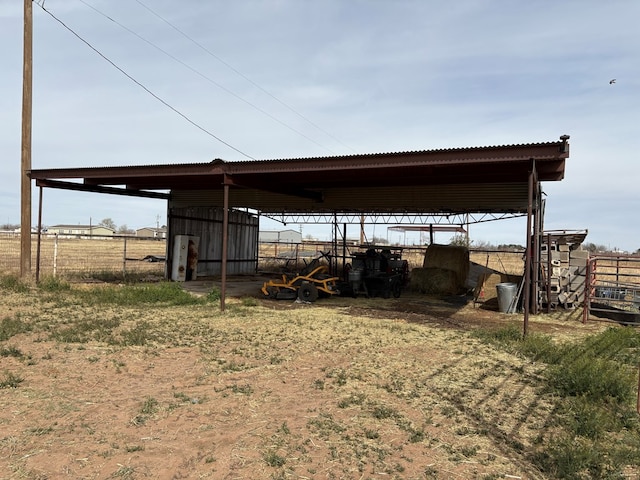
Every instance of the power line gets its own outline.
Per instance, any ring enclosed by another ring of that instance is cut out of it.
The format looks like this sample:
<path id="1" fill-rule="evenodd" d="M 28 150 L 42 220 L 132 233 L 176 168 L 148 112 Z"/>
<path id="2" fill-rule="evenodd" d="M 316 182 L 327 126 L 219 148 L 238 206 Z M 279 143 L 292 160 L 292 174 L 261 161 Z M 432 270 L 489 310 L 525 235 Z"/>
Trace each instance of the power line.
<path id="1" fill-rule="evenodd" d="M 296 115 L 311 125 L 315 128 L 343 146 L 355 153 L 354 149 L 344 143 L 339 139 L 300 113 L 292 107 L 249 78 L 230 64 L 211 51 L 153 10 L 140 0 L 134 0 L 181 35 L 197 46 L 238 75 L 255 87 L 282 105 Z"/>
<path id="2" fill-rule="evenodd" d="M 101 52 L 52 13 L 44 7 L 44 0 L 40 3 L 37 3 L 44 12 L 45 12 L 102 58 L 133 82 L 157 100 L 197 128 L 226 146 L 247 158 L 255 160 L 254 158 L 217 136 L 213 133 L 192 120 L 186 115 L 153 92 L 147 87 L 133 77 L 107 57 Z"/>
<path id="3" fill-rule="evenodd" d="M 128 32 L 162 53 L 185 67 L 222 90 L 253 108 L 297 134 L 303 137 L 321 148 L 333 153 L 329 148 L 317 142 L 308 136 L 288 125 L 276 117 L 240 96 L 189 65 L 155 44 L 103 12 L 83 0 L 78 0 L 82 3 Z"/>

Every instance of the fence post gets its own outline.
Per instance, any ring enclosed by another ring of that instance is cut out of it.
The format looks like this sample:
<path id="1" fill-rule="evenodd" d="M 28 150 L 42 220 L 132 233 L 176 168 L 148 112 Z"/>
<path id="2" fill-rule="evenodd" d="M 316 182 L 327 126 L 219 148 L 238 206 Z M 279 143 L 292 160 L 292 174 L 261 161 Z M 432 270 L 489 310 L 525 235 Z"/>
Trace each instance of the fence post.
<path id="1" fill-rule="evenodd" d="M 123 271 L 122 269 L 123 275 L 123 281 L 126 277 L 126 268 L 127 242 L 127 238 L 125 235 L 124 239 L 123 256 Z"/>
<path id="2" fill-rule="evenodd" d="M 53 277 L 55 278 L 57 275 L 57 266 L 58 246 L 58 235 L 56 232 L 54 239 L 54 243 L 53 262 Z"/>

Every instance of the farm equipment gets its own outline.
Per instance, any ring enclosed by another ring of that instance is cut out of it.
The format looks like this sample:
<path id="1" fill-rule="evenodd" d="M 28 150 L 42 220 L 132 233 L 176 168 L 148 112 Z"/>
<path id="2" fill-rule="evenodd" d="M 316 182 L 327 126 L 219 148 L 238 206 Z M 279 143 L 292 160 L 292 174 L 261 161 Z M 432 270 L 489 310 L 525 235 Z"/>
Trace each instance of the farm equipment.
<path id="1" fill-rule="evenodd" d="M 365 252 L 358 252 L 352 255 L 352 264 L 348 274 L 348 280 L 353 297 L 363 294 L 368 297 L 380 296 L 384 298 L 389 298 L 393 295 L 394 299 L 400 297 L 403 288 L 407 285 L 409 278 L 408 262 L 401 259 L 401 250 L 397 249 L 393 251 L 389 248 L 378 249 L 370 248 Z"/>
<path id="2" fill-rule="evenodd" d="M 321 295 L 327 296 L 339 294 L 340 293 L 337 287 L 337 282 L 339 278 L 330 275 L 328 265 L 321 262 L 322 257 L 328 258 L 328 254 L 322 252 L 319 256 L 315 258 L 309 263 L 296 275 L 289 277 L 284 273 L 281 279 L 275 280 L 270 280 L 264 283 L 261 290 L 266 297 L 274 299 L 293 299 L 297 298 L 302 301 L 313 302 Z"/>

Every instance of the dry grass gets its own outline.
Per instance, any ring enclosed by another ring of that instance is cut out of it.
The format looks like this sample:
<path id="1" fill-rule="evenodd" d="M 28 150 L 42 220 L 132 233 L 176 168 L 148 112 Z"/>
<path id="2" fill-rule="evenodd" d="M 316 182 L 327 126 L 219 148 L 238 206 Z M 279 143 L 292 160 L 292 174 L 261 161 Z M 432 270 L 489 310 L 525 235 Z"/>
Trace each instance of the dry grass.
<path id="1" fill-rule="evenodd" d="M 2 343 L 10 353 L 2 360 L 5 374 L 22 380 L 12 388 L 0 388 L 0 464 L 4 478 L 298 478 L 381 478 L 410 479 L 449 478 L 545 478 L 529 461 L 553 430 L 553 398 L 542 393 L 539 382 L 542 366 L 493 348 L 467 334 L 477 326 L 508 325 L 518 318 L 449 303 L 422 296 L 404 296 L 398 300 L 330 298 L 311 306 L 246 298 L 229 298 L 224 315 L 213 305 L 133 305 L 91 304 L 102 296 L 81 296 L 74 289 L 67 292 L 3 292 L 0 302 L 7 337 Z M 555 329 L 575 338 L 602 328 L 577 322 L 532 319 L 532 330 Z"/>
<path id="2" fill-rule="evenodd" d="M 127 238 L 125 252 L 125 239 L 120 237 L 111 239 L 97 238 L 93 239 L 85 238 L 67 238 L 43 235 L 41 240 L 40 265 L 40 270 L 43 275 L 59 275 L 63 277 L 85 277 L 109 273 L 150 273 L 163 275 L 164 264 L 141 261 L 147 255 L 166 256 L 166 242 L 157 240 L 131 238 Z M 20 244 L 20 236 L 0 236 L 0 267 L 6 273 L 15 273 L 19 272 Z M 37 253 L 37 242 L 33 238 L 32 245 L 32 264 L 35 271 Z"/>

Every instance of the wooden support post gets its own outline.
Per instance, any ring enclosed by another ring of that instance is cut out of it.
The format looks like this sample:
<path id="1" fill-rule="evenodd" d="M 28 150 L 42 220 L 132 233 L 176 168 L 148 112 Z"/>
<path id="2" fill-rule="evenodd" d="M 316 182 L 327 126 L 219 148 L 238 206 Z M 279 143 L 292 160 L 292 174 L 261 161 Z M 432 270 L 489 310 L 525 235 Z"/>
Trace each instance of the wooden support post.
<path id="1" fill-rule="evenodd" d="M 23 88 L 21 166 L 21 256 L 20 269 L 21 277 L 25 278 L 31 274 L 31 181 L 29 174 L 31 165 L 32 105 L 32 39 L 33 21 L 32 0 L 24 0 L 24 34 L 23 57 Z"/>

